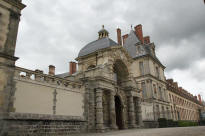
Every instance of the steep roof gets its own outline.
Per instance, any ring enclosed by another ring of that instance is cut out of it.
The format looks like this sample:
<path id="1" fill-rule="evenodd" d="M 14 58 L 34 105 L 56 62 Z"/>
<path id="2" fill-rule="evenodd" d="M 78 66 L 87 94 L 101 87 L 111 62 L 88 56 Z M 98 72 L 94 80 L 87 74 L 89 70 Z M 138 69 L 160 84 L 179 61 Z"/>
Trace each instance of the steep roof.
<path id="1" fill-rule="evenodd" d="M 138 38 L 133 30 L 131 30 L 129 34 L 127 39 L 125 40 L 125 44 L 122 46 L 128 51 L 129 55 L 133 58 L 136 57 L 137 53 L 136 55 L 136 44 L 140 42 Z"/>
<path id="2" fill-rule="evenodd" d="M 108 37 L 104 37 L 104 38 L 99 39 L 88 44 L 80 50 L 79 55 L 78 53 L 78 57 L 81 57 L 89 54 L 96 51 L 101 49 L 108 48 L 108 47 L 118 45 L 117 43 Z"/>
<path id="3" fill-rule="evenodd" d="M 159 63 L 163 66 L 157 57 L 153 52 L 154 52 L 152 48 L 152 44 L 142 44 L 136 34 L 135 31 L 131 30 L 128 36 L 125 41 L 125 43 L 123 47 L 127 50 L 128 53 L 133 59 L 148 55 L 150 56 Z"/>
<path id="4" fill-rule="evenodd" d="M 65 72 L 67 73 L 64 73 L 56 75 L 57 77 L 64 78 L 68 76 L 70 76 L 69 72 Z"/>

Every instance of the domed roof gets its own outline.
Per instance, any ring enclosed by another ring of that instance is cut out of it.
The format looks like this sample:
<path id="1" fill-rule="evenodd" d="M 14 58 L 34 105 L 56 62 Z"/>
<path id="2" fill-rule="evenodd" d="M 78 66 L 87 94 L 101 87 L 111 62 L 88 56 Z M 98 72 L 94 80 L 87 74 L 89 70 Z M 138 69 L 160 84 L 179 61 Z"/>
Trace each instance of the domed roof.
<path id="1" fill-rule="evenodd" d="M 96 51 L 104 48 L 109 48 L 107 47 L 118 45 L 116 42 L 109 38 L 109 33 L 105 28 L 104 30 L 104 25 L 103 25 L 101 30 L 98 33 L 99 37 L 98 40 L 92 42 L 88 44 L 80 50 L 79 55 L 78 53 L 78 57 L 81 57 L 89 54 Z"/>
<path id="2" fill-rule="evenodd" d="M 79 55 L 78 53 L 78 57 L 81 57 L 89 54 L 98 50 L 106 48 L 113 46 L 118 45 L 117 43 L 108 37 L 104 37 L 102 38 L 101 38 L 88 44 L 80 50 Z"/>

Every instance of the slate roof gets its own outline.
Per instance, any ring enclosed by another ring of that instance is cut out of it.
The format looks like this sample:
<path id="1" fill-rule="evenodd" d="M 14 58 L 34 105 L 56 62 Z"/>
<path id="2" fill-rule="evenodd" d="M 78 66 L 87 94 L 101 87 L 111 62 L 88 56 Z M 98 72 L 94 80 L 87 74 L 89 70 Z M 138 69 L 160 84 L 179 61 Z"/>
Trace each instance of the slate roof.
<path id="1" fill-rule="evenodd" d="M 123 47 L 127 50 L 128 54 L 134 59 L 135 58 L 141 57 L 146 55 L 150 55 L 151 57 L 157 61 L 163 66 L 157 57 L 157 56 L 152 53 L 152 46 L 149 44 L 141 44 L 140 41 L 133 30 L 131 30 L 129 34 L 127 40 L 126 38 L 125 43 Z M 140 49 L 140 53 L 138 49 L 138 47 Z"/>
<path id="2" fill-rule="evenodd" d="M 132 29 L 129 34 L 127 40 L 126 38 L 125 43 L 123 47 L 127 50 L 129 54 L 132 58 L 136 57 L 136 44 L 140 42 L 135 33 Z"/>
<path id="3" fill-rule="evenodd" d="M 64 78 L 70 75 L 69 72 L 65 72 L 67 73 L 64 73 L 56 75 L 57 77 Z"/>
<path id="4" fill-rule="evenodd" d="M 118 45 L 116 42 L 111 39 L 107 37 L 106 37 L 99 39 L 88 44 L 80 50 L 79 55 L 78 53 L 78 57 L 81 57 L 89 54 L 101 49 L 108 48 L 108 47 Z"/>

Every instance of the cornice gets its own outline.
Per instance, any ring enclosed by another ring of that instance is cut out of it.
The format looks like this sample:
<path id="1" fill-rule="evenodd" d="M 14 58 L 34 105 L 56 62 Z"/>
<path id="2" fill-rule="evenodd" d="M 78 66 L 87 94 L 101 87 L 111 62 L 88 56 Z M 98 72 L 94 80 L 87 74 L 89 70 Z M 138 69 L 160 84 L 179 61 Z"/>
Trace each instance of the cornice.
<path id="1" fill-rule="evenodd" d="M 13 61 L 15 61 L 20 58 L 16 57 L 3 53 L 0 52 L 0 57 L 1 57 L 12 60 Z"/>
<path id="2" fill-rule="evenodd" d="M 143 55 L 138 57 L 132 58 L 135 60 L 139 58 L 143 58 L 147 57 L 150 58 L 158 64 L 163 67 L 164 70 L 166 68 L 160 61 L 156 59 L 152 56 L 148 54 L 145 54 L 147 55 Z"/>
<path id="3" fill-rule="evenodd" d="M 2 0 L 10 4 L 11 5 L 16 7 L 21 10 L 25 8 L 27 6 L 22 3 L 18 1 L 14 0 Z"/>
<path id="4" fill-rule="evenodd" d="M 167 84 L 165 81 L 161 80 L 154 76 L 150 74 L 146 74 L 141 76 L 135 77 L 133 78 L 138 79 L 145 77 L 143 78 L 150 77 L 148 78 L 153 78 L 158 81 L 162 83 Z"/>

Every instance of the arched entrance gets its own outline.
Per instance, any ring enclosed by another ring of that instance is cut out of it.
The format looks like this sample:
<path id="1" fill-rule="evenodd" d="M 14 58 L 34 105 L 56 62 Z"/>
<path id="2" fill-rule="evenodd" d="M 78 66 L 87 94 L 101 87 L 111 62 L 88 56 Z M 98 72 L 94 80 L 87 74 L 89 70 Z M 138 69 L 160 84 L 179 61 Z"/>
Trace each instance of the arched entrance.
<path id="1" fill-rule="evenodd" d="M 125 65 L 123 61 L 118 59 L 119 60 L 116 60 L 113 66 L 114 78 L 114 79 L 116 82 L 118 86 L 122 86 L 122 83 L 127 80 L 129 74 L 127 66 Z"/>
<path id="2" fill-rule="evenodd" d="M 117 125 L 119 129 L 123 129 L 123 121 L 122 114 L 123 116 L 122 111 L 122 104 L 120 99 L 119 96 L 115 96 L 115 106 L 116 120 L 116 125 Z"/>

